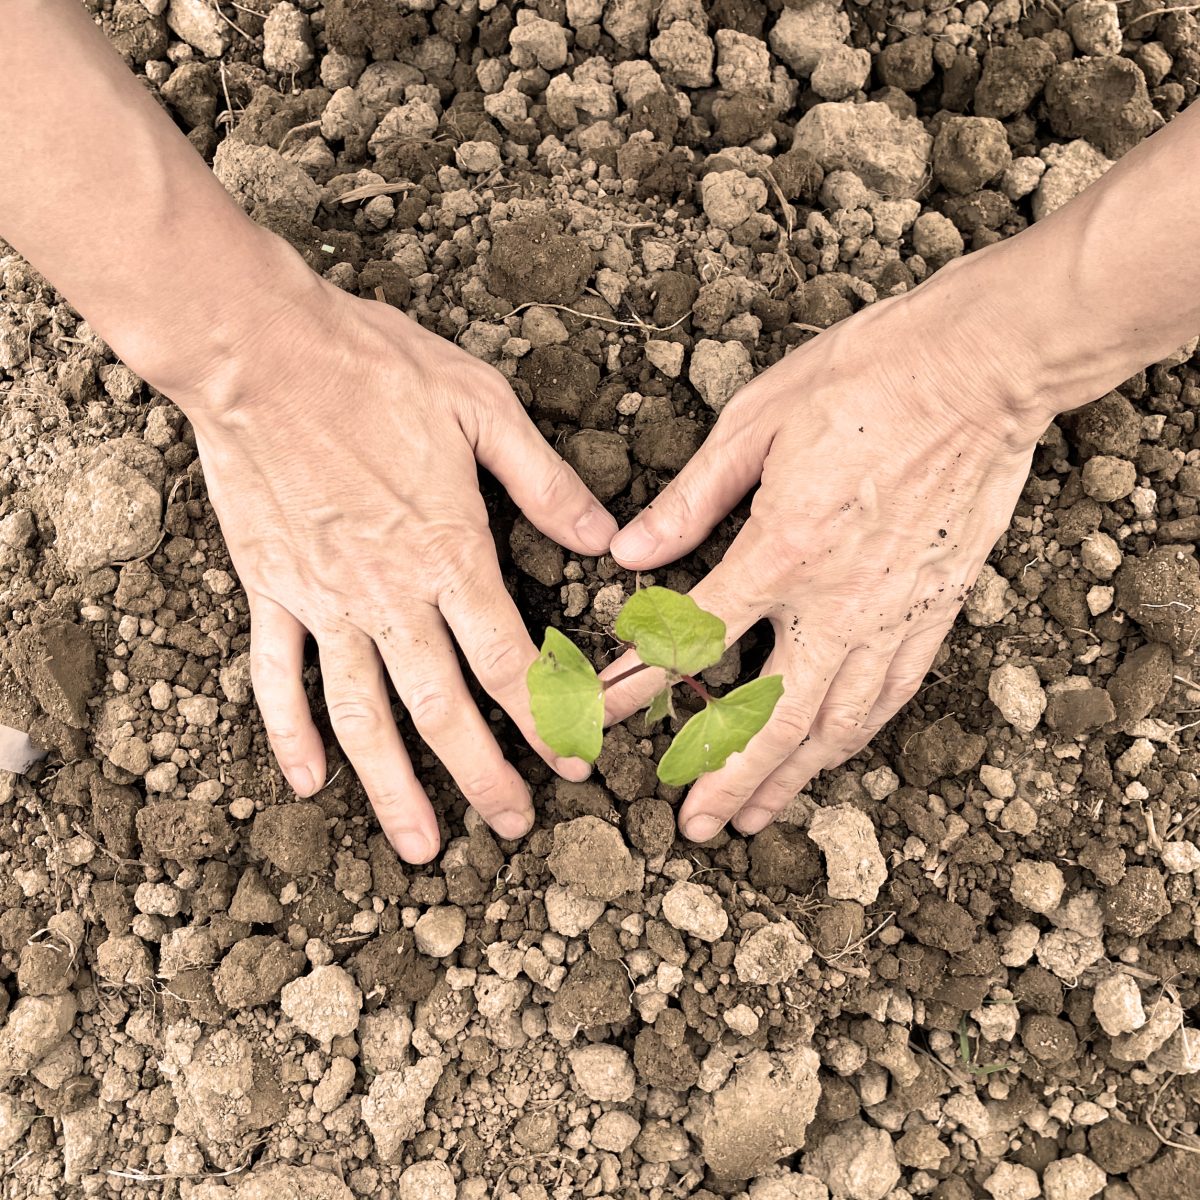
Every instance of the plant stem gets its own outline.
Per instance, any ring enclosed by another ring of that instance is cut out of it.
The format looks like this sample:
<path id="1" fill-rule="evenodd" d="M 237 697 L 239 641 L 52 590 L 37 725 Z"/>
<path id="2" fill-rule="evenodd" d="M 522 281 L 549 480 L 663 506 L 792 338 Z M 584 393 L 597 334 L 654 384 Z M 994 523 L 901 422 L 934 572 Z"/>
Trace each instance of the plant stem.
<path id="1" fill-rule="evenodd" d="M 618 675 L 610 679 L 602 682 L 605 690 L 649 668 L 647 663 L 639 663 Z"/>
<path id="2" fill-rule="evenodd" d="M 707 704 L 711 701 L 712 697 L 704 687 L 694 677 L 687 675 L 681 675 L 680 680 L 684 683 L 698 696 Z"/>

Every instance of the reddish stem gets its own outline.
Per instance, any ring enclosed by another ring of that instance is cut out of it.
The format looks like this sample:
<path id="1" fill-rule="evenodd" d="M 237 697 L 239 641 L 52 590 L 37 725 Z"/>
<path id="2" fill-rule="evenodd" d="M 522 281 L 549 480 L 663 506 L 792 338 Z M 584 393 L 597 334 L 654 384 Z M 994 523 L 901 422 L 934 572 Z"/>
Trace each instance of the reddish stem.
<path id="1" fill-rule="evenodd" d="M 703 700 L 705 704 L 709 703 L 712 698 L 702 684 L 692 677 L 688 675 L 682 675 L 680 678 L 682 682 L 689 686 L 693 692 Z"/>
<path id="2" fill-rule="evenodd" d="M 649 668 L 648 664 L 640 663 L 612 678 L 603 682 L 605 690 Z"/>
<path id="3" fill-rule="evenodd" d="M 685 684 L 700 698 L 707 704 L 713 699 L 701 683 L 689 675 L 680 675 L 678 681 Z M 606 681 L 603 681 L 605 690 L 647 669 L 649 664 L 639 663 L 618 675 Z"/>

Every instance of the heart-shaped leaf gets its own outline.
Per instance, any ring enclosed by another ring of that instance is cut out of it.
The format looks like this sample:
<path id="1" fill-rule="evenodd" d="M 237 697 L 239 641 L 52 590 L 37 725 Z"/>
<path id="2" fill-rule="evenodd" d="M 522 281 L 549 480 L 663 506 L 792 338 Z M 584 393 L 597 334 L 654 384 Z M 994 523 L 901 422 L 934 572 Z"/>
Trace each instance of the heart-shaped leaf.
<path id="1" fill-rule="evenodd" d="M 743 751 L 751 738 L 763 728 L 783 693 L 782 675 L 760 677 L 733 690 L 723 697 L 710 700 L 704 709 L 692 716 L 679 732 L 659 763 L 657 774 L 662 782 L 671 786 L 683 786 L 691 783 L 702 774 L 720 769 L 732 753 Z"/>
<path id="2" fill-rule="evenodd" d="M 689 597 L 662 587 L 653 586 L 638 591 L 626 601 L 615 623 L 614 632 L 622 641 L 632 644 L 643 663 L 662 668 L 680 675 L 693 675 L 715 664 L 724 653 L 726 628 L 721 619 L 703 610 Z"/>
<path id="3" fill-rule="evenodd" d="M 555 628 L 547 628 L 540 655 L 528 668 L 527 681 L 533 718 L 538 734 L 556 754 L 566 757 L 577 757 L 591 763 L 599 756 L 603 738 L 604 701 L 603 687 L 591 663 L 577 646 Z"/>

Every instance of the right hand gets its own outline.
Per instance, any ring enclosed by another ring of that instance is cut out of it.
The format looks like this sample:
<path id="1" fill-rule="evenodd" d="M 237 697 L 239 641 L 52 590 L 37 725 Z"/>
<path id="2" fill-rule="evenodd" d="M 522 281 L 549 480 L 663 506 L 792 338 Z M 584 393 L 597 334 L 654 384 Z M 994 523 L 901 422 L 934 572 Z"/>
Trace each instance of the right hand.
<path id="1" fill-rule="evenodd" d="M 499 373 L 384 304 L 355 298 L 311 277 L 303 301 L 272 322 L 263 322 L 201 382 L 176 397 L 192 419 L 210 495 L 250 604 L 252 680 L 273 750 L 290 785 L 304 797 L 323 787 L 327 761 L 300 679 L 306 634 L 317 640 L 329 719 L 393 846 L 409 862 L 427 862 L 438 850 L 437 820 L 393 720 L 387 688 L 388 677 L 417 729 L 471 803 L 501 838 L 522 837 L 533 821 L 529 789 L 504 755 L 471 697 L 456 656 L 456 642 L 479 681 L 552 768 L 570 780 L 587 778 L 587 763 L 558 757 L 535 735 L 524 674 L 538 653 L 503 582 L 476 474 L 477 461 L 496 476 L 531 522 L 549 537 L 584 556 L 604 553 L 617 524 L 540 435 Z"/>

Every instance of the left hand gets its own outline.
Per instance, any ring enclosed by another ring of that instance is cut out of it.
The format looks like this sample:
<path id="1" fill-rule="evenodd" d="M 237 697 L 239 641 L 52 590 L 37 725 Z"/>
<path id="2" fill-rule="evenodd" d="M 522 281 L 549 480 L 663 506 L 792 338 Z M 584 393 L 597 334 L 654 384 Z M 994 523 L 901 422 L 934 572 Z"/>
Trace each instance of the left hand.
<path id="1" fill-rule="evenodd" d="M 611 553 L 628 570 L 651 570 L 691 552 L 760 478 L 749 517 L 720 563 L 691 593 L 700 606 L 725 620 L 731 643 L 763 617 L 772 624 L 776 642 L 762 673 L 783 675 L 785 690 L 769 722 L 744 751 L 694 784 L 680 812 L 680 827 L 694 841 L 708 841 L 729 820 L 747 836 L 761 830 L 821 771 L 850 759 L 914 695 L 988 553 L 1006 527 L 1027 475 L 1033 448 L 1048 419 L 1019 398 L 1008 399 L 1013 385 L 999 365 L 1005 351 L 1020 355 L 993 322 L 968 323 L 948 269 L 946 283 L 877 304 L 795 351 L 743 388 L 725 408 L 701 450 L 655 501 L 614 538 Z M 661 672 L 646 670 L 608 690 L 606 717 L 617 722 L 645 704 L 662 683 Z M 602 677 L 614 677 L 638 661 L 631 651 L 608 667 Z"/>

